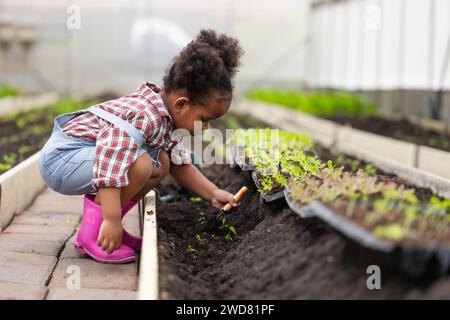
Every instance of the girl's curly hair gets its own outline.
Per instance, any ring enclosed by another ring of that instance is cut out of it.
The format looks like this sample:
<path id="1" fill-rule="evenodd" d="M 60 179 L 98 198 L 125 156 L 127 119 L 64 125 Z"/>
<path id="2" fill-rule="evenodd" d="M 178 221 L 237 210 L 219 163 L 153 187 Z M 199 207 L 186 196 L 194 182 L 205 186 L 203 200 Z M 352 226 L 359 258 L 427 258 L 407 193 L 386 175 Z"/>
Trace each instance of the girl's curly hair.
<path id="1" fill-rule="evenodd" d="M 197 37 L 186 46 L 174 60 L 163 79 L 165 91 L 170 92 L 179 89 L 187 89 L 188 97 L 193 103 L 203 104 L 201 100 L 205 97 L 213 90 L 217 90 L 223 95 L 228 93 L 232 93 L 233 86 L 231 81 L 237 73 L 240 64 L 239 60 L 243 53 L 243 51 L 237 39 L 222 34 L 218 34 L 213 30 L 202 29 Z"/>

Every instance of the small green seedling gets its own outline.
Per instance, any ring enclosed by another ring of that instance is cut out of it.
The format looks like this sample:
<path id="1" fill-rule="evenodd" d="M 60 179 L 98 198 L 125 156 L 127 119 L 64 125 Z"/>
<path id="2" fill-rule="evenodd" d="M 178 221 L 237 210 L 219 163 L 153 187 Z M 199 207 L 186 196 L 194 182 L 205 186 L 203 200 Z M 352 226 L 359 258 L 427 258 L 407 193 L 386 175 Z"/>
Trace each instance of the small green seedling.
<path id="1" fill-rule="evenodd" d="M 350 164 L 350 168 L 352 172 L 356 172 L 357 171 L 359 166 L 362 163 L 358 160 L 353 160 Z"/>
<path id="2" fill-rule="evenodd" d="M 400 225 L 396 223 L 384 226 L 379 226 L 375 228 L 374 233 L 377 238 L 382 238 L 389 239 L 394 241 L 398 241 L 402 239 L 406 236 L 406 230 Z"/>
<path id="3" fill-rule="evenodd" d="M 370 176 L 372 176 L 376 174 L 376 168 L 371 164 L 367 164 L 364 168 L 364 172 L 368 174 Z"/>
<path id="4" fill-rule="evenodd" d="M 200 218 L 197 219 L 197 222 L 201 225 L 202 225 L 206 224 L 207 220 L 206 217 L 205 217 L 203 212 L 199 214 L 201 215 Z"/>
<path id="5" fill-rule="evenodd" d="M 212 236 L 211 236 L 213 240 L 218 240 L 221 238 L 217 236 L 218 235 L 212 234 Z"/>
<path id="6" fill-rule="evenodd" d="M 337 165 L 342 166 L 340 165 L 345 165 L 346 161 L 346 156 L 342 154 L 339 154 L 336 159 L 335 161 Z"/>
<path id="7" fill-rule="evenodd" d="M 331 160 L 328 160 L 327 163 L 327 167 L 330 173 L 333 173 L 334 171 L 334 169 L 333 164 Z"/>
<path id="8" fill-rule="evenodd" d="M 225 236 L 225 240 L 227 241 L 231 241 L 233 240 L 233 236 L 231 235 L 237 236 L 237 232 L 234 226 L 228 224 L 226 221 L 225 217 L 224 216 L 221 220 L 222 225 L 218 228 L 221 229 L 225 229 L 227 230 L 227 234 Z"/>
<path id="9" fill-rule="evenodd" d="M 12 153 L 8 154 L 7 154 L 3 156 L 3 159 L 4 163 L 11 165 L 13 165 L 17 160 L 17 155 Z"/>

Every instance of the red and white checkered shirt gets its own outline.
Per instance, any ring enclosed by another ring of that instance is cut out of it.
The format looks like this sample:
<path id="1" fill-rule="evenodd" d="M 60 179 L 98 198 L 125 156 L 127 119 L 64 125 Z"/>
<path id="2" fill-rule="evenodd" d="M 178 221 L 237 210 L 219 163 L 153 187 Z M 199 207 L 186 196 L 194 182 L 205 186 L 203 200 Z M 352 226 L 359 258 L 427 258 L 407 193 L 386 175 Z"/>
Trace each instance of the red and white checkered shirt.
<path id="1" fill-rule="evenodd" d="M 96 142 L 96 158 L 94 164 L 92 185 L 97 188 L 104 187 L 122 187 L 128 185 L 128 169 L 138 156 L 139 146 L 129 134 L 121 128 L 102 119 L 91 113 L 87 112 L 76 117 L 65 124 L 62 129 L 67 135 Z M 97 106 L 129 122 L 140 131 L 148 146 L 153 149 L 162 149 L 168 152 L 173 163 L 177 165 L 191 163 L 191 156 L 181 145 L 181 137 L 171 136 L 174 129 L 173 121 L 161 97 L 162 88 L 144 81 L 139 87 L 137 91 L 129 95 L 98 104 Z"/>

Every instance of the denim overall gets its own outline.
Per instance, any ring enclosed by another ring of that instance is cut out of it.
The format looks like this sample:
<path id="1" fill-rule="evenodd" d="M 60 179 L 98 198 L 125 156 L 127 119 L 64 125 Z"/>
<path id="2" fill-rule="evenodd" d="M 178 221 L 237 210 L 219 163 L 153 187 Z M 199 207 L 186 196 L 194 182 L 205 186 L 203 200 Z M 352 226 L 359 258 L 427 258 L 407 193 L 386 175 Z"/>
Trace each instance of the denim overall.
<path id="1" fill-rule="evenodd" d="M 49 139 L 45 144 L 39 159 L 39 169 L 42 177 L 51 189 L 59 193 L 67 195 L 79 195 L 97 192 L 97 189 L 92 186 L 91 182 L 93 178 L 93 167 L 96 156 L 96 142 L 73 137 L 66 134 L 61 129 L 67 122 L 83 113 L 90 112 L 103 119 L 119 127 L 128 133 L 140 147 L 138 152 L 138 156 L 142 155 L 144 152 L 148 152 L 157 167 L 161 166 L 158 160 L 160 149 L 152 149 L 147 146 L 144 139 L 138 129 L 128 122 L 100 108 L 94 106 L 89 108 L 82 110 L 57 116 L 54 121 L 54 125 L 52 133 Z"/>

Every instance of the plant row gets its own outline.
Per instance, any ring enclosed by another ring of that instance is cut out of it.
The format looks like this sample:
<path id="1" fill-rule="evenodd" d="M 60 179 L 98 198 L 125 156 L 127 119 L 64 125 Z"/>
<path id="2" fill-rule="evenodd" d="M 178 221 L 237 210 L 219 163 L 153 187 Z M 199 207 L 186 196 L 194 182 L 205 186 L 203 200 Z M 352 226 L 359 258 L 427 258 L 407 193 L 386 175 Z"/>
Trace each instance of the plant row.
<path id="1" fill-rule="evenodd" d="M 4 85 L 0 85 L 0 98 L 9 97 L 16 97 L 21 95 L 20 91 L 19 91 L 11 86 L 6 84 L 2 84 Z"/>
<path id="2" fill-rule="evenodd" d="M 0 117 L 0 174 L 8 170 L 42 148 L 53 130 L 54 119 L 57 115 L 78 110 L 94 103 L 95 102 L 85 102 L 81 103 L 68 99 L 60 99 L 57 103 L 23 112 L 18 112 Z"/>
<path id="3" fill-rule="evenodd" d="M 304 93 L 292 91 L 263 90 L 255 89 L 247 93 L 247 98 L 251 100 L 261 101 L 267 103 L 277 104 L 288 108 L 301 111 L 310 114 L 323 117 L 342 116 L 350 116 L 369 117 L 375 115 L 377 111 L 377 107 L 372 103 L 364 100 L 354 95 L 344 92 L 335 92 L 325 93 L 321 92 L 311 93 Z"/>

